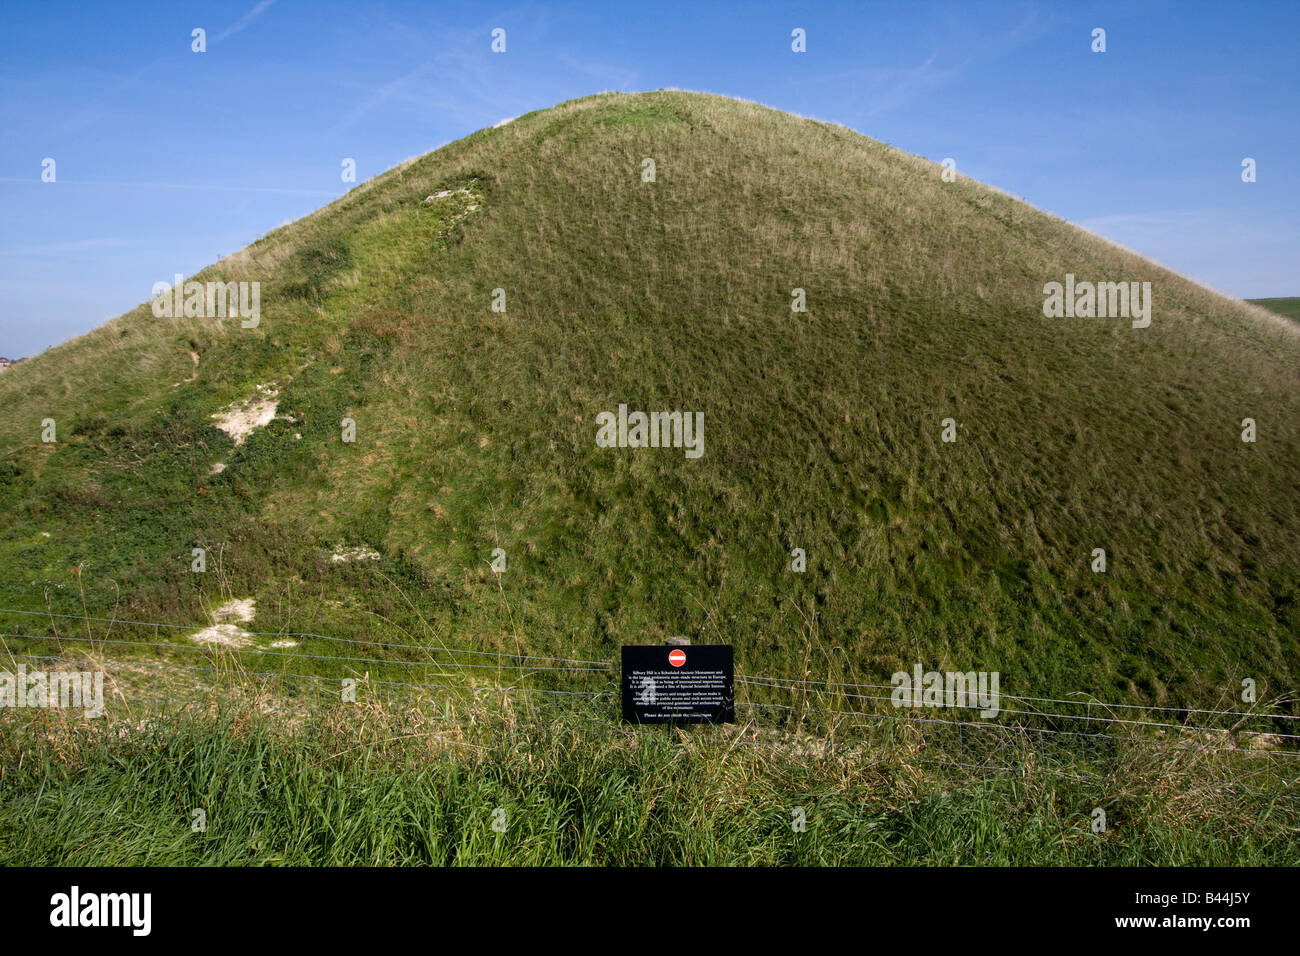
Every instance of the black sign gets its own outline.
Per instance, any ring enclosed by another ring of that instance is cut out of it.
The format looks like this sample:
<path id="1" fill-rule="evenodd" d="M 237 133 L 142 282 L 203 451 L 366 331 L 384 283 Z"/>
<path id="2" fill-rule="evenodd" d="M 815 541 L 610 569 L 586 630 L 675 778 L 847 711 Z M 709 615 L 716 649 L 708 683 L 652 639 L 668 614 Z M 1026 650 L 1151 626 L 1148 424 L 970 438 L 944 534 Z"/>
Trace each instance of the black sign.
<path id="1" fill-rule="evenodd" d="M 652 645 L 648 646 L 623 646 L 622 651 L 622 714 L 625 721 L 640 723 L 734 723 L 734 658 L 732 645 Z"/>

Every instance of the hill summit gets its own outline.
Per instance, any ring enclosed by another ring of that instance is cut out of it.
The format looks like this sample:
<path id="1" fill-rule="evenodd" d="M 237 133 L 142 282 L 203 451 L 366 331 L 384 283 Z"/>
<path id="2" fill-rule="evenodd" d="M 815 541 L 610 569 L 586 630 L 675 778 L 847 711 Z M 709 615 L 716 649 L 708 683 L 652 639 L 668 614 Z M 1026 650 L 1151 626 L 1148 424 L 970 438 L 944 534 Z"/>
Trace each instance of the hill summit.
<path id="1" fill-rule="evenodd" d="M 1002 689 L 1020 694 L 1086 692 L 1162 702 L 1233 700 L 1246 677 L 1277 693 L 1294 688 L 1300 660 L 1300 337 L 1287 321 L 1212 291 L 998 191 L 840 127 L 713 95 L 671 92 L 596 95 L 520 117 L 404 163 L 192 277 L 198 293 L 164 291 L 96 331 L 10 368 L 0 380 L 0 599 L 5 607 L 185 623 L 204 621 L 224 601 L 253 599 L 249 632 L 310 631 L 363 641 L 429 634 L 448 646 L 613 659 L 622 643 L 657 643 L 672 634 L 735 645 L 740 672 L 880 683 L 911 667 L 1001 672 Z"/>

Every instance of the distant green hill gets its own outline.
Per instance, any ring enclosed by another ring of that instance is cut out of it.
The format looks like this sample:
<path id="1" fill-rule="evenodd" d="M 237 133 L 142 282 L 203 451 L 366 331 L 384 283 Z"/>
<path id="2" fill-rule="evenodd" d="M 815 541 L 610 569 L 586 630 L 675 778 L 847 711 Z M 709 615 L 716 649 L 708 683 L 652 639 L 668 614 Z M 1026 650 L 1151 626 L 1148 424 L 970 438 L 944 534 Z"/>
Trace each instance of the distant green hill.
<path id="1" fill-rule="evenodd" d="M 1294 320 L 1300 321 L 1300 297 L 1280 297 L 1278 298 L 1269 298 L 1251 299 L 1247 301 Z"/>
<path id="2" fill-rule="evenodd" d="M 202 272 L 199 280 L 260 282 L 260 320 L 156 317 L 148 303 L 87 335 L 21 363 L 0 378 L 0 605 L 147 621 L 196 622 L 227 598 L 256 598 L 255 629 L 614 660 L 618 647 L 684 633 L 698 642 L 734 642 L 741 672 L 879 683 L 918 661 L 941 669 L 1000 670 L 1005 694 L 1086 692 L 1156 702 L 1233 702 L 1245 677 L 1269 694 L 1295 690 L 1300 660 L 1300 338 L 1289 324 L 1205 288 L 996 191 L 847 130 L 713 95 L 666 92 L 593 96 L 519 118 L 402 165 Z M 1122 318 L 1045 318 L 1044 285 L 1081 281 L 1151 282 L 1154 313 L 1147 329 Z M 703 412 L 703 452 L 597 447 L 598 415 L 628 410 Z M 234 404 L 253 417 L 276 413 L 238 445 L 211 417 Z M 119 626 L 114 635 L 185 641 L 181 635 Z M 206 573 L 191 572 L 192 549 L 208 548 Z M 806 551 L 807 572 L 790 571 L 793 548 Z M 1259 440 L 1242 442 L 1242 419 L 1254 418 Z M 1093 573 L 1093 549 L 1106 550 L 1106 573 Z M 491 570 L 494 548 L 505 549 L 506 573 Z M 792 312 L 794 289 L 805 290 L 807 312 Z M 954 419 L 957 442 L 942 441 L 944 419 Z M 57 442 L 41 441 L 45 419 L 53 419 Z M 355 421 L 355 442 L 343 442 L 343 419 Z M 328 652 L 308 638 L 293 653 Z M 39 624 L 0 616 L 11 631 Z"/>

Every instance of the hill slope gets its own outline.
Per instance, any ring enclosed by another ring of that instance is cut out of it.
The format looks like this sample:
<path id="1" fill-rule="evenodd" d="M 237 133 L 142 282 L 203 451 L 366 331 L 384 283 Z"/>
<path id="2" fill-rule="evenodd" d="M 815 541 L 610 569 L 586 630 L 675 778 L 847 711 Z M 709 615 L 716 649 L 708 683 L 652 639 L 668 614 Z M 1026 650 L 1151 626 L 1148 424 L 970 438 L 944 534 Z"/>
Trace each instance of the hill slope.
<path id="1" fill-rule="evenodd" d="M 261 282 L 261 324 L 245 330 L 237 319 L 156 318 L 147 304 L 0 377 L 0 604 L 13 607 L 193 623 L 225 597 L 256 597 L 258 631 L 315 631 L 364 641 L 419 630 L 453 646 L 601 656 L 677 633 L 735 644 L 743 672 L 879 681 L 911 664 L 1001 672 L 1003 692 L 1125 694 L 1160 702 L 1230 700 L 1246 676 L 1270 694 L 1294 689 L 1300 660 L 1300 495 L 1300 337 L 1284 321 L 1210 291 L 1000 193 L 847 130 L 716 96 L 668 92 L 590 96 L 483 131 L 394 169 L 205 271 L 196 278 Z M 1154 306 L 1149 328 L 1122 318 L 1044 318 L 1044 285 L 1069 274 L 1081 281 L 1150 281 Z M 597 415 L 618 408 L 704 413 L 704 452 L 597 447 Z M 237 445 L 211 417 L 232 404 L 275 393 L 277 416 Z M 194 547 L 210 548 L 208 573 L 190 573 Z M 373 548 L 379 560 L 334 560 L 351 548 Z M 791 572 L 791 548 L 806 549 L 807 572 Z M 39 441 L 45 418 L 56 420 L 58 442 Z M 1245 417 L 1257 420 L 1258 441 L 1240 440 Z M 497 546 L 508 556 L 503 576 L 488 566 Z M 1107 572 L 1092 572 L 1093 549 L 1106 549 Z M 805 290 L 807 313 L 791 311 L 793 289 Z M 341 440 L 342 419 L 356 421 L 356 442 Z M 940 439 L 946 418 L 956 421 L 957 442 Z M 655 182 L 642 181 L 643 159 L 655 160 Z"/>

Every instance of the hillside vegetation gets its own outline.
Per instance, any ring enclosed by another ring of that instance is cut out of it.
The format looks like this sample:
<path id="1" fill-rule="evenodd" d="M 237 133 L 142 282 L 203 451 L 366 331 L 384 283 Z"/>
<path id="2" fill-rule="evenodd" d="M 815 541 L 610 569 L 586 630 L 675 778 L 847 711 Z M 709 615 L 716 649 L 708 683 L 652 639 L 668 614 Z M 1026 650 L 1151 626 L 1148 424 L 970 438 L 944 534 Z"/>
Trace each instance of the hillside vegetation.
<path id="1" fill-rule="evenodd" d="M 1279 297 L 1273 298 L 1252 299 L 1247 301 L 1276 313 L 1300 322 L 1300 297 Z"/>
<path id="2" fill-rule="evenodd" d="M 0 865 L 978 865 L 1295 865 L 1296 797 L 1278 793 L 1289 767 L 1199 743 L 1156 749 L 1123 739 L 1105 755 L 1082 758 L 1071 748 L 1008 737 L 986 758 L 924 739 L 917 724 L 884 723 L 836 740 L 742 725 L 680 729 L 619 726 L 605 704 L 528 698 L 466 706 L 449 718 L 435 699 L 349 704 L 323 701 L 306 715 L 285 716 L 282 693 L 229 673 L 193 699 L 171 687 L 173 707 L 147 718 L 88 721 L 56 711 L 23 712 L 0 735 Z"/>
<path id="3" fill-rule="evenodd" d="M 0 376 L 0 606 L 195 625 L 227 598 L 255 598 L 253 629 L 614 661 L 620 644 L 660 642 L 667 634 L 735 644 L 740 673 L 881 683 L 917 662 L 939 669 L 1000 671 L 1003 693 L 1057 695 L 1083 690 L 1106 700 L 1238 706 L 1242 678 L 1257 680 L 1261 699 L 1294 691 L 1300 658 L 1300 337 L 1291 323 L 1197 285 L 999 192 L 843 128 L 709 95 L 666 92 L 596 95 L 518 118 L 403 164 L 204 271 L 197 279 L 261 282 L 261 323 L 248 330 L 237 319 L 155 318 L 148 304 Z M 618 408 L 704 413 L 704 454 L 596 446 L 596 417 Z M 1152 283 L 1151 326 L 1135 330 L 1127 318 L 1044 318 L 1043 285 L 1078 280 Z M 278 416 L 236 445 L 211 416 L 257 395 L 259 384 L 275 390 Z M 0 615 L 8 632 L 104 637 L 104 626 Z M 292 658 L 338 648 L 308 637 L 268 667 L 350 673 L 362 667 Z M 113 636 L 187 643 L 185 633 L 116 625 Z M 191 572 L 192 548 L 208 548 L 208 571 Z M 790 571 L 792 548 L 806 550 L 807 572 Z M 378 559 L 336 560 L 333 555 L 360 547 Z M 752 698 L 782 702 L 781 690 L 747 689 Z M 1243 418 L 1256 420 L 1258 441 L 1242 442 Z M 41 442 L 43 420 L 56 421 L 57 442 Z M 791 311 L 793 289 L 805 290 L 807 312 Z M 490 568 L 494 548 L 506 551 L 506 573 Z M 1095 548 L 1106 550 L 1106 573 L 1092 571 Z M 355 420 L 356 442 L 342 441 L 342 420 Z M 642 181 L 643 159 L 655 160 L 655 182 Z M 940 440 L 949 417 L 958 441 Z"/>

